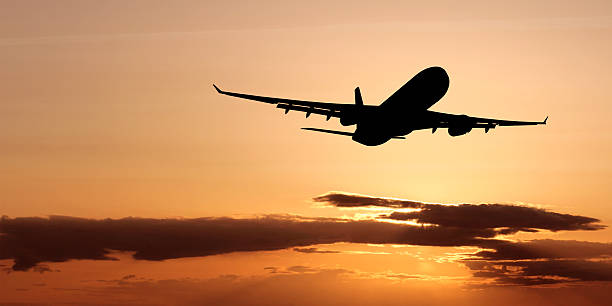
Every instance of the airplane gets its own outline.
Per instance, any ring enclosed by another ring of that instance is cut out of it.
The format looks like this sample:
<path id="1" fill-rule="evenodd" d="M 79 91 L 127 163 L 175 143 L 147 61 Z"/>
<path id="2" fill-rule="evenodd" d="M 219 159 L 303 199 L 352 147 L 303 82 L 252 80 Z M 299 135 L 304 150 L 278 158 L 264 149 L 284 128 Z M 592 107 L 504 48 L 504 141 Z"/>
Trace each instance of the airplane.
<path id="1" fill-rule="evenodd" d="M 213 85 L 218 93 L 225 95 L 272 104 L 281 109 L 287 114 L 290 110 L 305 112 L 307 118 L 312 114 L 324 115 L 328 121 L 331 117 L 339 118 L 340 124 L 344 126 L 356 125 L 355 132 L 350 132 L 308 127 L 302 129 L 306 130 L 347 136 L 351 136 L 353 141 L 368 146 L 375 146 L 383 144 L 392 139 L 405 139 L 404 136 L 416 130 L 431 129 L 433 134 L 438 128 L 447 128 L 449 135 L 454 137 L 466 134 L 475 128 L 483 128 L 485 133 L 497 126 L 517 126 L 546 124 L 548 117 L 540 122 L 500 120 L 445 113 L 427 110 L 445 95 L 449 86 L 449 76 L 442 67 L 429 67 L 418 73 L 404 85 L 378 106 L 364 105 L 359 86 L 355 90 L 355 104 L 348 104 L 306 101 L 260 96 L 224 91 Z"/>

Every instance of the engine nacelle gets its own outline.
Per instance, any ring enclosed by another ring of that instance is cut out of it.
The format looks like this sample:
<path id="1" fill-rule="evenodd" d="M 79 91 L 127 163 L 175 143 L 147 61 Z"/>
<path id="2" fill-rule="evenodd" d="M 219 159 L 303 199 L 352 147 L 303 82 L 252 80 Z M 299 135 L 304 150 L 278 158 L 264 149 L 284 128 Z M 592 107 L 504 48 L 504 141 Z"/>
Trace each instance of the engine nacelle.
<path id="1" fill-rule="evenodd" d="M 472 129 L 472 127 L 468 126 L 452 126 L 448 128 L 448 134 L 453 137 L 463 135 L 469 133 Z"/>

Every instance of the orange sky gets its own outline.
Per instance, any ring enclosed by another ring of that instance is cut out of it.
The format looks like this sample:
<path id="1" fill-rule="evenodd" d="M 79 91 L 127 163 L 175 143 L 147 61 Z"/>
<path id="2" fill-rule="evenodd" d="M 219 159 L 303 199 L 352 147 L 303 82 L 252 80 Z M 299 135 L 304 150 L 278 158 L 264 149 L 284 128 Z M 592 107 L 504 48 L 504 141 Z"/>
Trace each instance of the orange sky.
<path id="1" fill-rule="evenodd" d="M 333 190 L 438 203 L 489 203 L 530 204 L 557 212 L 593 217 L 611 225 L 612 142 L 611 103 L 612 6 L 609 1 L 568 2 L 532 1 L 492 4 L 488 1 L 366 2 L 344 1 L 311 1 L 307 4 L 270 1 L 7 1 L 0 1 L 0 167 L 0 215 L 11 217 L 62 215 L 89 218 L 243 216 L 290 213 L 308 216 L 353 216 L 354 211 L 313 207 L 312 198 Z M 485 117 L 536 121 L 551 116 L 546 126 L 495 129 L 486 134 L 479 130 L 453 139 L 442 129 L 432 136 L 430 131 L 420 131 L 378 147 L 364 147 L 345 137 L 301 131 L 299 127 L 339 128 L 337 120 L 295 113 L 285 115 L 274 107 L 218 95 L 210 84 L 232 91 L 308 100 L 352 103 L 354 87 L 360 86 L 365 104 L 379 104 L 420 70 L 430 66 L 444 66 L 450 77 L 449 92 L 432 110 Z M 370 273 L 395 272 L 469 278 L 470 272 L 458 264 L 439 264 L 433 259 L 424 260 L 434 268 L 416 268 L 407 255 L 301 254 L 286 250 L 151 262 L 132 260 L 127 256 L 118 262 L 74 261 L 49 265 L 63 272 L 16 272 L 0 276 L 0 281 L 13 284 L 0 295 L 11 296 L 6 302 L 19 302 L 20 288 L 36 292 L 35 282 L 47 284 L 39 302 L 53 294 L 60 301 L 77 301 L 48 288 L 79 286 L 81 279 L 117 279 L 130 274 L 153 279 L 211 278 L 222 274 L 261 275 L 265 266 L 318 266 L 317 277 L 333 267 Z M 610 229 L 596 231 L 520 233 L 518 239 L 546 238 L 610 242 Z M 368 250 L 373 246 L 342 244 L 331 249 Z M 219 265 L 236 266 L 235 271 L 202 273 L 193 271 L 215 271 Z M 441 249 L 420 246 L 427 255 Z M 460 281 L 452 284 L 454 292 L 462 292 Z M 473 297 L 468 293 L 463 301 L 468 305 Z M 428 280 L 423 287 L 441 282 Z"/>

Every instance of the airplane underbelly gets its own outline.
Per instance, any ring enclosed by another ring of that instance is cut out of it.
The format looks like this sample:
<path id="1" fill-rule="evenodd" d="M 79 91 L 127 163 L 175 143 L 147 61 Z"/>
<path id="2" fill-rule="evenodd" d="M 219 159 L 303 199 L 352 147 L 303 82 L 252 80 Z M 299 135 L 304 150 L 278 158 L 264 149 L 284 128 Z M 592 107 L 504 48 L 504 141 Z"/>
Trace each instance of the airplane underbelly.
<path id="1" fill-rule="evenodd" d="M 375 146 L 380 145 L 385 143 L 391 139 L 391 137 L 377 134 L 355 133 L 352 138 L 352 140 L 367 146 Z"/>
<path id="2" fill-rule="evenodd" d="M 363 121 L 358 124 L 352 139 L 357 142 L 366 145 L 370 146 L 374 146 L 382 144 L 390 140 L 395 133 L 389 123 L 384 116 L 378 116 L 376 117 L 370 117 L 368 121 Z"/>

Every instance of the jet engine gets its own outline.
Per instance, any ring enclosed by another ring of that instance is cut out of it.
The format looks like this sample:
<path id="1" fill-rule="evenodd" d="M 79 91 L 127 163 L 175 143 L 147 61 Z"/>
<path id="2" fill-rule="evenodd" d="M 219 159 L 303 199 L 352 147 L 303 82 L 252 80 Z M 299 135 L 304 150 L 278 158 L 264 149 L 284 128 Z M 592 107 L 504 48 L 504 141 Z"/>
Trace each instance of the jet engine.
<path id="1" fill-rule="evenodd" d="M 463 135 L 469 133 L 472 129 L 472 127 L 468 126 L 452 126 L 448 128 L 448 134 L 453 137 Z"/>

